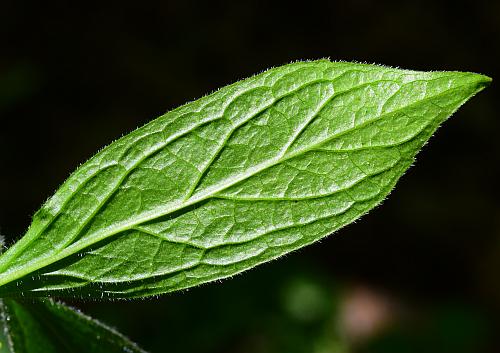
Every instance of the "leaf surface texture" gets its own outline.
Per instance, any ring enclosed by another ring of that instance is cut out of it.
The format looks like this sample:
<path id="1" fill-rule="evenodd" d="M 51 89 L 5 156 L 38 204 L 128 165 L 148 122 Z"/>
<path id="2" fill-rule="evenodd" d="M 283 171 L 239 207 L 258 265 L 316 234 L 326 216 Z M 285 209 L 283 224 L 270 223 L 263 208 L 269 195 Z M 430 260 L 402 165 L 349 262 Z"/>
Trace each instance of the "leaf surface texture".
<path id="1" fill-rule="evenodd" d="M 233 275 L 319 240 L 355 220 L 381 202 L 413 161 L 416 154 L 443 121 L 468 99 L 486 86 L 491 79 L 478 74 L 455 72 L 418 72 L 371 65 L 322 60 L 310 62 L 299 62 L 268 70 L 169 112 L 108 146 L 79 168 L 35 215 L 27 234 L 0 258 L 0 294 L 45 295 L 50 292 L 64 295 L 124 298 L 153 295 L 181 289 Z"/>
<path id="2" fill-rule="evenodd" d="M 61 352 L 84 353 L 90 352 L 101 353 L 145 353 L 142 349 L 114 330 L 72 308 L 49 299 L 30 301 L 17 301 L 10 299 L 6 299 L 0 302 L 0 309 L 1 313 L 0 324 L 2 331 L 0 335 L 0 352 L 5 353 L 57 353 Z"/>

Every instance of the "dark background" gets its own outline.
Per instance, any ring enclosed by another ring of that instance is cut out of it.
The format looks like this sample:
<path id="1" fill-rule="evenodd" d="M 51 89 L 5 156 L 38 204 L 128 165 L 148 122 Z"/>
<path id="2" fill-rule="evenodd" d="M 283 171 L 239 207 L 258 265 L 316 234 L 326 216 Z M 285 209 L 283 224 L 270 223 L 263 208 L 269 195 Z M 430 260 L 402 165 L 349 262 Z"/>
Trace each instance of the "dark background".
<path id="1" fill-rule="evenodd" d="M 493 85 L 464 106 L 437 134 L 418 156 L 417 166 L 408 171 L 383 206 L 324 241 L 235 278 L 183 292 L 137 302 L 77 303 L 86 311 L 116 327 L 153 352 L 247 353 L 428 352 L 500 352 L 500 251 L 499 90 L 494 79 L 500 79 L 500 1 L 479 0 L 471 2 L 410 1 L 385 1 L 219 2 L 166 1 L 162 2 L 33 2 L 1 0 L 0 7 L 0 231 L 10 243 L 22 235 L 36 209 L 47 199 L 73 170 L 103 146 L 170 109 L 254 73 L 295 60 L 328 57 L 335 60 L 373 62 L 419 70 L 455 70 L 481 72 L 494 78 Z"/>

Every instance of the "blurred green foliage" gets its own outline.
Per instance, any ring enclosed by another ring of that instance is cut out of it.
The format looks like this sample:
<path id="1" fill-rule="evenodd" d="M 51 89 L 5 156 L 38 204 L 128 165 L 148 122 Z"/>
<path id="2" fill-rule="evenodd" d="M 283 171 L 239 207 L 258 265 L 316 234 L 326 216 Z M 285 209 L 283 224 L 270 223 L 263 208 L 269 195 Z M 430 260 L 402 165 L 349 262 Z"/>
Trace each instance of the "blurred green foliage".
<path id="1" fill-rule="evenodd" d="M 426 352 L 484 352 L 491 335 L 486 314 L 463 303 L 418 304 L 400 299 L 388 312 L 387 323 L 360 338 L 347 336 L 345 324 L 339 314 L 349 297 L 354 284 L 335 280 L 324 270 L 309 260 L 302 261 L 299 254 L 297 259 L 290 257 L 253 270 L 219 284 L 206 285 L 184 292 L 138 302 L 88 303 L 83 305 L 85 310 L 122 330 L 133 338 L 139 337 L 142 345 L 153 352 L 161 352 L 167 341 L 171 353 L 191 352 L 272 353 L 286 352 L 299 353 L 397 352 L 401 353 Z M 390 304 L 395 298 L 379 295 Z"/>

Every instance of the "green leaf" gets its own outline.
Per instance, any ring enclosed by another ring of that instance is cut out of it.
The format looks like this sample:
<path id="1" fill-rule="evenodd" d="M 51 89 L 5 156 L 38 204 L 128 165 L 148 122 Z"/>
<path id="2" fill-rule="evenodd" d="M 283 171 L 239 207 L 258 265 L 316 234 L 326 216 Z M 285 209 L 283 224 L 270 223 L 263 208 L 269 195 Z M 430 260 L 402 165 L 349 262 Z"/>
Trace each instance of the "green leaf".
<path id="1" fill-rule="evenodd" d="M 61 303 L 50 300 L 38 300 L 27 302 L 7 299 L 0 301 L 1 319 L 0 326 L 3 336 L 0 337 L 0 353 L 56 353 L 63 352 L 84 353 L 88 352 L 103 353 L 123 352 L 134 353 L 144 352 L 142 349 L 114 330 Z"/>
<path id="2" fill-rule="evenodd" d="M 312 62 L 299 62 L 272 69 L 227 87 L 172 111 L 113 143 L 79 168 L 35 215 L 27 234 L 0 258 L 0 293 L 4 295 L 46 295 L 136 297 L 169 292 L 230 276 L 317 241 L 358 218 L 381 202 L 413 161 L 415 155 L 442 122 L 472 96 L 488 85 L 491 79 L 478 74 L 455 72 L 417 72 L 372 65 L 321 60 Z"/>

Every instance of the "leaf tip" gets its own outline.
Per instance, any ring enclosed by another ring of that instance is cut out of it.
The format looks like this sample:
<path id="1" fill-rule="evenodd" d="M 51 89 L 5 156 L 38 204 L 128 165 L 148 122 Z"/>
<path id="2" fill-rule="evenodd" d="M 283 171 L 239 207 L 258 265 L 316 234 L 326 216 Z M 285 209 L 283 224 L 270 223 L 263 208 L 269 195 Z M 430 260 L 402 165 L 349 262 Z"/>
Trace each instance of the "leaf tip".
<path id="1" fill-rule="evenodd" d="M 488 76 L 480 74 L 474 73 L 470 73 L 470 82 L 476 89 L 478 91 L 488 87 L 491 83 L 492 82 L 492 78 Z"/>

